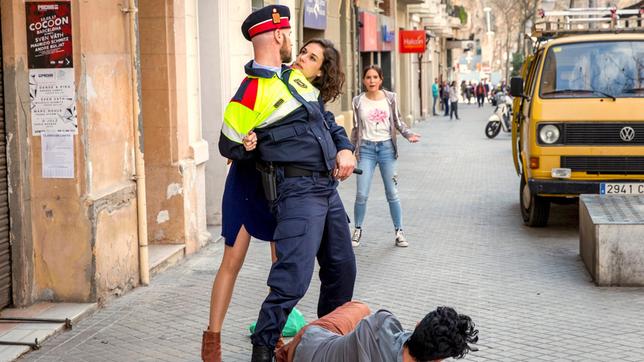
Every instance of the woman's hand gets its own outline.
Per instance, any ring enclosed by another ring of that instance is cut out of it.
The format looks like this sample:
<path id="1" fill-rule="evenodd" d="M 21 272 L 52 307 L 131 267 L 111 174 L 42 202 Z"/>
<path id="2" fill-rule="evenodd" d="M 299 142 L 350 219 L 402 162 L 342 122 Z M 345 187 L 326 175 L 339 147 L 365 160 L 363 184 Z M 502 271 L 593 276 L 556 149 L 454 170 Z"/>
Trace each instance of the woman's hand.
<path id="1" fill-rule="evenodd" d="M 244 147 L 246 151 L 251 151 L 255 149 L 257 144 L 257 137 L 255 133 L 251 130 L 252 131 L 249 131 L 248 135 L 244 136 L 242 140 Z"/>
<path id="2" fill-rule="evenodd" d="M 412 143 L 415 143 L 419 141 L 421 136 L 420 134 L 413 133 L 408 137 L 408 141 Z"/>

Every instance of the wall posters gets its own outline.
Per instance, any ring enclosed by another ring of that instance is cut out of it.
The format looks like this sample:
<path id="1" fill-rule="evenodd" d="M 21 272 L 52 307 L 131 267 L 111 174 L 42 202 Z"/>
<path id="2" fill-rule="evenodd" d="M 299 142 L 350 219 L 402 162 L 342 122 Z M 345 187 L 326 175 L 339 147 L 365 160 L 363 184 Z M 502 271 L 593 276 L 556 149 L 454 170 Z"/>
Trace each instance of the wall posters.
<path id="1" fill-rule="evenodd" d="M 27 28 L 28 62 L 30 69 L 54 68 L 73 68 L 72 40 L 71 7 L 69 2 L 57 1 L 41 1 L 39 2 L 29 2 L 25 3 L 26 8 Z"/>
<path id="2" fill-rule="evenodd" d="M 42 160 L 42 178 L 74 178 L 74 147 L 73 136 L 78 133 L 76 106 L 75 79 L 73 64 L 71 5 L 69 1 L 39 1 L 25 3 L 26 11 L 26 23 L 31 123 L 33 136 L 41 136 Z"/>
<path id="3" fill-rule="evenodd" d="M 70 134 L 43 134 L 41 138 L 42 142 L 42 178 L 74 178 L 74 136 Z"/>
<path id="4" fill-rule="evenodd" d="M 26 2 L 28 62 L 29 66 L 29 83 L 31 106 L 32 136 L 38 136 L 44 133 L 53 134 L 77 134 L 77 125 L 75 83 L 73 64 L 71 10 L 70 2 L 63 1 Z"/>

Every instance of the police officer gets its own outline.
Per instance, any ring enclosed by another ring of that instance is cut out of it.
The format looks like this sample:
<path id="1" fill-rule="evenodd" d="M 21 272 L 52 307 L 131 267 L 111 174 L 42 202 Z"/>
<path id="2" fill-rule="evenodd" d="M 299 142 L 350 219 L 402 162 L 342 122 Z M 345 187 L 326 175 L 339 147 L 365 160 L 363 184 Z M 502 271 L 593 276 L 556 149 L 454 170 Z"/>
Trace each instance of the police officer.
<path id="1" fill-rule="evenodd" d="M 344 130 L 322 112 L 322 104 L 318 102 L 319 92 L 299 71 L 283 66 L 276 72 L 284 58 L 279 54 L 290 53 L 290 12 L 286 6 L 272 5 L 255 11 L 243 22 L 242 29 L 245 38 L 253 42 L 255 59 L 244 66 L 247 76 L 226 109 L 219 144 L 221 155 L 233 159 L 247 159 L 255 157 L 275 168 L 276 196 L 271 207 L 278 223 L 274 236 L 278 260 L 272 266 L 267 283 L 271 290 L 260 310 L 255 333 L 251 337 L 253 348 L 252 361 L 270 361 L 277 341 L 289 313 L 306 292 L 311 281 L 316 255 L 320 266 L 321 285 L 317 316 L 324 316 L 352 298 L 356 272 L 355 257 L 351 246 L 347 215 L 337 192 L 338 179 L 347 179 L 355 166 L 355 159 L 352 154 L 353 148 Z M 252 130 L 258 135 L 257 151 L 246 152 L 241 139 Z"/>

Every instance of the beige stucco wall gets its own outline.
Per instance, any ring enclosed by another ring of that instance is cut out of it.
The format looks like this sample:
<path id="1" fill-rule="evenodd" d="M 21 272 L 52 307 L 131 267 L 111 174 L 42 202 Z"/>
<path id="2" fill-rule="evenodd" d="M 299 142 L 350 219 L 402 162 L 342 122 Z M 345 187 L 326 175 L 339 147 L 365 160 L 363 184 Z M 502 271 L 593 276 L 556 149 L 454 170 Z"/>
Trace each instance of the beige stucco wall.
<path id="1" fill-rule="evenodd" d="M 187 253 L 194 252 L 207 241 L 210 236 L 206 231 L 205 200 L 205 163 L 208 159 L 208 145 L 202 138 L 201 124 L 197 4 L 196 0 L 188 1 L 176 1 L 140 0 L 139 5 L 142 87 L 142 111 L 143 115 L 149 238 L 155 243 L 185 244 Z"/>
<path id="2" fill-rule="evenodd" d="M 1 0 L 2 18 L 5 79 L 7 122 L 9 145 L 12 222 L 11 235 L 13 243 L 14 301 L 15 305 L 26 305 L 38 299 L 66 301 L 94 301 L 106 298 L 117 290 L 121 291 L 138 284 L 135 196 L 132 179 L 133 169 L 130 54 L 128 40 L 128 19 L 112 1 L 105 0 L 88 2 L 72 1 L 72 14 L 75 75 L 79 134 L 74 137 L 75 157 L 75 179 L 44 179 L 41 175 L 41 138 L 31 136 L 29 105 L 24 2 Z"/>
<path id="3" fill-rule="evenodd" d="M 226 161 L 220 156 L 217 145 L 223 120 L 223 115 L 227 102 L 233 95 L 244 76 L 243 65 L 253 57 L 250 43 L 243 38 L 240 30 L 243 20 L 251 11 L 251 0 L 230 2 L 226 1 L 199 0 L 199 29 L 201 88 L 201 110 L 203 117 L 203 136 L 209 145 L 209 159 L 206 165 L 206 175 L 205 179 L 207 224 L 212 225 L 221 225 L 221 204 L 225 180 L 227 172 Z"/>

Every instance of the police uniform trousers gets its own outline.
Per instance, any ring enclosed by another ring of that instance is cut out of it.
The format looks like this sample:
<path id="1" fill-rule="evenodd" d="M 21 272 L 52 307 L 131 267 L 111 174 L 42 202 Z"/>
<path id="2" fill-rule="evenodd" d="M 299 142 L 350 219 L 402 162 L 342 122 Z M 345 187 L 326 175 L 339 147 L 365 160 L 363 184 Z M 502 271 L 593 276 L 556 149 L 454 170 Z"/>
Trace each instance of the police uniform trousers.
<path id="1" fill-rule="evenodd" d="M 312 277 L 316 256 L 320 266 L 319 273 L 321 284 L 318 305 L 318 317 L 322 317 L 352 299 L 356 273 L 355 256 L 351 245 L 348 218 L 337 190 L 337 181 L 328 176 L 322 176 L 316 173 L 311 176 L 285 177 L 283 169 L 277 168 L 278 196 L 273 205 L 277 226 L 274 234 L 277 256 L 277 262 L 272 265 L 267 283 L 271 290 L 261 307 L 255 332 L 251 337 L 252 345 L 274 347 L 291 310 L 306 293 Z"/>

